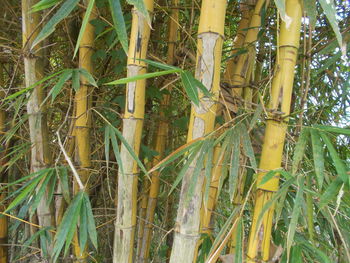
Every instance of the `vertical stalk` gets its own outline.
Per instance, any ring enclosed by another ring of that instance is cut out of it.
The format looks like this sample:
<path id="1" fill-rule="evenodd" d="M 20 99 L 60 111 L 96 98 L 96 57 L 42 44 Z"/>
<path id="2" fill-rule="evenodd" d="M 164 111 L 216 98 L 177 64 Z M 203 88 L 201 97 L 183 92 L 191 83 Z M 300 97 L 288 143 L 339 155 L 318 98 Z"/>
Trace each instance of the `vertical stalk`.
<path id="1" fill-rule="evenodd" d="M 87 184 L 89 177 L 89 170 L 91 166 L 90 131 L 91 119 L 91 114 L 90 110 L 91 106 L 91 96 L 92 90 L 87 80 L 83 77 L 80 78 L 80 89 L 76 92 L 75 97 L 76 110 L 74 130 L 75 140 L 75 161 L 79 175 L 87 191 L 88 188 Z M 94 33 L 94 26 L 88 22 L 79 45 L 79 67 L 84 69 L 91 73 L 93 72 L 93 67 L 91 59 L 93 53 Z M 84 252 L 85 248 L 80 248 L 78 240 L 77 231 L 74 238 L 74 253 L 79 262 L 86 262 L 87 253 Z M 96 16 L 96 10 L 93 9 L 89 18 L 91 22 Z M 84 1 L 84 5 L 87 6 L 90 0 Z M 76 184 L 74 188 L 76 192 L 78 188 Z"/>
<path id="2" fill-rule="evenodd" d="M 252 57 L 252 50 L 255 49 L 255 43 L 257 40 L 258 33 L 261 25 L 261 11 L 265 3 L 265 0 L 258 0 L 256 4 L 252 15 L 249 23 L 248 30 L 246 30 L 246 37 L 245 35 L 243 46 L 247 48 L 248 52 L 245 53 L 238 56 L 237 63 L 236 61 L 235 66 L 232 71 L 229 75 L 229 82 L 233 87 L 232 91 L 232 95 L 237 96 L 242 96 L 242 86 L 245 84 L 248 73 L 249 68 L 249 64 L 253 61 L 251 57 Z"/>
<path id="3" fill-rule="evenodd" d="M 47 125 L 45 107 L 41 106 L 44 96 L 42 87 L 38 85 L 33 90 L 27 102 L 27 110 L 29 122 L 30 140 L 32 145 L 31 150 L 31 172 L 36 172 L 48 167 L 52 163 L 50 150 L 49 150 Z M 38 29 L 41 17 L 38 12 L 32 12 L 31 8 L 38 0 L 22 0 L 22 26 L 23 48 L 23 52 L 25 76 L 25 86 L 28 87 L 34 84 L 43 77 L 44 73 L 43 62 L 43 54 L 39 44 L 32 48 L 32 43 L 38 33 Z M 37 211 L 39 224 L 44 227 L 55 225 L 55 219 L 51 204 L 47 204 L 47 199 L 45 194 L 38 206 Z"/>
<path id="4" fill-rule="evenodd" d="M 118 176 L 117 216 L 115 226 L 115 231 L 113 253 L 113 263 L 131 263 L 133 260 L 133 252 L 136 221 L 138 170 L 137 164 L 133 159 L 124 145 L 121 146 L 121 157 L 123 165 L 123 173 L 119 168 Z M 123 136 L 138 156 L 141 141 L 142 129 L 144 116 L 145 94 L 145 86 L 146 82 L 144 79 L 133 82 L 127 83 L 125 113 L 123 121 Z M 144 16 L 135 8 L 133 12 L 131 33 L 128 58 L 127 76 L 130 77 L 146 73 L 146 64 L 138 59 L 145 59 L 150 35 L 150 28 Z M 151 13 L 153 10 L 154 0 L 145 0 L 146 7 Z"/>
<path id="5" fill-rule="evenodd" d="M 146 218 L 146 222 L 142 240 L 141 251 L 139 262 L 147 262 L 149 257 L 149 253 L 153 228 L 154 216 L 158 197 L 159 193 L 160 182 L 159 177 L 160 176 L 159 171 L 155 171 L 151 177 L 151 184 L 147 207 Z M 161 102 L 160 121 L 157 132 L 156 142 L 155 145 L 155 149 L 159 154 L 153 161 L 153 167 L 162 159 L 165 150 L 168 132 L 168 123 L 165 116 L 164 111 L 168 106 L 170 101 L 170 95 L 165 94 Z M 176 8 L 173 8 L 169 17 L 168 47 L 167 58 L 167 64 L 173 65 L 175 61 L 175 52 L 179 23 L 178 25 L 179 16 L 179 12 L 177 8 L 180 0 L 173 0 L 173 4 Z"/>
<path id="6" fill-rule="evenodd" d="M 272 222 L 274 209 L 274 205 L 263 215 L 262 223 L 258 225 L 258 219 L 264 206 L 278 189 L 279 185 L 279 176 L 274 177 L 264 184 L 260 184 L 263 176 L 269 171 L 280 167 L 281 165 L 284 144 L 287 127 L 288 116 L 290 112 L 290 108 L 295 66 L 299 47 L 301 18 L 302 8 L 299 0 L 286 0 L 286 12 L 292 21 L 288 28 L 284 22 L 282 22 L 278 50 L 277 63 L 275 69 L 275 74 L 272 82 L 271 99 L 269 105 L 270 112 L 268 118 L 259 168 L 260 172 L 258 175 L 256 199 L 252 224 L 249 237 L 247 258 L 249 263 L 255 262 L 258 255 L 259 249 L 262 249 L 262 260 L 269 260 L 269 251 L 271 235 Z"/>
<path id="7" fill-rule="evenodd" d="M 8 218 L 5 216 L 0 216 L 0 263 L 7 263 L 8 253 L 8 246 L 6 246 L 8 239 Z M 6 173 L 3 169 L 3 164 L 6 162 L 2 159 L 6 156 L 6 148 L 1 145 L 2 148 L 0 156 L 1 160 L 0 175 L 0 183 L 7 183 Z M 0 112 L 0 138 L 3 138 L 5 133 L 6 119 L 6 115 L 5 110 L 3 110 L 1 105 Z M 6 198 L 6 190 L 0 193 L 0 212 L 4 212 L 6 209 L 6 204 L 2 203 Z M 0 83 L 1 89 L 4 85 L 3 70 L 3 64 L 0 64 Z M 0 99 L 4 98 L 5 94 L 3 90 L 0 90 Z M 1 139 L 2 144 L 3 143 Z"/>
<path id="8" fill-rule="evenodd" d="M 198 33 L 196 77 L 213 95 L 212 99 L 200 94 L 200 102 L 199 106 L 192 105 L 189 129 L 187 139 L 188 142 L 206 135 L 214 129 L 215 120 L 219 90 L 221 57 L 224 34 L 224 24 L 227 0 L 203 0 L 202 2 L 200 19 Z M 196 246 L 199 236 L 200 212 L 202 197 L 202 188 L 204 177 L 203 173 L 199 176 L 197 182 L 193 182 L 193 172 L 195 168 L 196 158 L 189 167 L 183 178 L 175 229 L 174 241 L 171 254 L 170 263 L 186 262 L 192 263 Z M 189 186 L 194 183 L 192 196 L 188 196 Z"/>

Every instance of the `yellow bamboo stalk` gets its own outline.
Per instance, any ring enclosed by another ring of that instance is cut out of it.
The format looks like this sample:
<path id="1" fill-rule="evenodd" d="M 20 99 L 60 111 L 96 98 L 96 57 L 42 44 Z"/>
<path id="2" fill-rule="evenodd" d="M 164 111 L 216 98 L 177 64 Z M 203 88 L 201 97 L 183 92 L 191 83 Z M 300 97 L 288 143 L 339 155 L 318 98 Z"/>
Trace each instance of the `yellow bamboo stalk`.
<path id="1" fill-rule="evenodd" d="M 43 90 L 41 86 L 35 86 L 27 102 L 27 110 L 29 122 L 30 140 L 32 145 L 31 150 L 31 172 L 36 172 L 48 167 L 49 167 L 52 162 L 48 142 L 48 135 L 45 108 L 40 106 L 43 101 Z M 25 86 L 28 87 L 34 84 L 43 77 L 44 73 L 43 62 L 43 53 L 39 44 L 32 48 L 32 43 L 38 33 L 41 17 L 39 12 L 32 12 L 31 8 L 38 0 L 22 0 L 22 27 L 23 51 L 25 78 Z M 39 224 L 44 227 L 55 225 L 55 218 L 51 204 L 47 204 L 47 199 L 44 195 L 38 206 L 37 211 Z"/>
<path id="2" fill-rule="evenodd" d="M 91 106 L 91 98 L 92 89 L 87 80 L 81 76 L 80 79 L 80 87 L 75 96 L 75 100 L 76 110 L 74 130 L 75 140 L 75 161 L 79 175 L 87 191 L 89 190 L 87 184 L 89 177 L 89 170 L 91 167 L 90 131 L 91 119 L 91 114 L 90 110 Z M 94 26 L 88 22 L 82 36 L 79 46 L 79 67 L 84 69 L 91 73 L 93 72 L 93 67 L 91 58 L 93 53 L 94 39 Z M 84 248 L 80 248 L 78 240 L 78 236 L 76 231 L 74 238 L 73 250 L 78 263 L 79 262 L 86 262 L 88 256 Z M 96 11 L 94 6 L 89 18 L 90 21 L 96 18 Z M 86 7 L 91 0 L 86 0 L 84 4 Z M 75 192 L 79 190 L 75 183 L 74 187 Z"/>
<path id="3" fill-rule="evenodd" d="M 287 27 L 286 23 L 282 22 L 278 47 L 278 54 L 274 77 L 272 82 L 271 99 L 269 105 L 270 112 L 267 123 L 260 163 L 257 184 L 256 200 L 254 210 L 253 220 L 250 232 L 248 247 L 247 262 L 252 263 L 256 261 L 260 249 L 262 253 L 262 259 L 266 261 L 269 257 L 269 251 L 271 236 L 272 221 L 274 209 L 273 205 L 264 215 L 260 226 L 257 221 L 263 207 L 272 197 L 279 187 L 279 175 L 263 184 L 260 183 L 263 177 L 268 171 L 279 168 L 281 165 L 288 118 L 290 112 L 290 108 L 295 66 L 299 47 L 301 18 L 302 10 L 300 0 L 286 0 L 286 13 L 291 19 L 291 24 Z"/>
<path id="4" fill-rule="evenodd" d="M 152 172 L 151 181 L 151 186 L 149 194 L 146 216 L 145 218 L 146 222 L 142 238 L 141 251 L 138 262 L 148 262 L 152 234 L 153 228 L 154 216 L 158 197 L 159 193 L 160 182 L 159 177 L 159 171 Z M 170 95 L 165 94 L 161 102 L 160 121 L 157 132 L 156 142 L 155 145 L 155 149 L 159 154 L 153 161 L 153 167 L 163 158 L 166 145 L 167 138 L 168 132 L 168 123 L 165 116 L 164 111 L 168 106 L 170 101 Z M 179 13 L 178 9 L 174 8 L 170 14 L 169 19 L 168 45 L 167 60 L 167 64 L 173 65 L 175 61 L 175 52 L 179 22 L 178 24 L 179 17 Z M 179 0 L 173 0 L 173 5 L 177 7 L 179 3 Z"/>
<path id="5" fill-rule="evenodd" d="M 136 221 L 137 199 L 138 168 L 136 163 L 124 145 L 121 146 L 121 156 L 124 175 L 119 168 L 118 175 L 118 179 L 117 216 L 115 225 L 115 229 L 113 253 L 113 263 L 131 263 L 133 260 L 133 249 Z M 128 83 L 126 93 L 126 104 L 123 122 L 123 136 L 138 156 L 141 141 L 142 129 L 144 116 L 145 94 L 145 80 L 139 80 L 137 81 Z M 133 12 L 130 42 L 129 48 L 127 72 L 128 77 L 144 74 L 146 71 L 146 64 L 138 59 L 145 59 L 150 35 L 150 27 L 145 18 L 138 9 L 134 9 Z M 154 0 L 145 0 L 146 7 L 151 13 L 153 10 Z"/>
<path id="6" fill-rule="evenodd" d="M 8 221 L 6 216 L 1 216 L 0 219 L 0 263 L 7 263 L 8 251 L 8 246 L 6 246 L 8 238 Z M 6 120 L 6 115 L 5 111 L 1 107 L 0 109 L 0 137 L 2 138 L 5 132 Z M 6 197 L 6 192 L 4 191 L 0 193 L 0 213 L 5 211 L 6 209 L 6 204 L 2 203 L 5 201 Z M 0 86 L 3 87 L 4 83 L 3 68 L 3 64 L 0 64 Z M 6 183 L 7 181 L 5 177 L 6 176 L 3 170 L 0 174 L 0 179 L 1 179 L 0 183 Z M 5 164 L 4 163 L 3 159 L 5 155 L 6 154 L 4 150 L 1 153 L 1 165 Z M 3 99 L 5 95 L 3 90 L 0 90 L 0 98 Z"/>
<path id="7" fill-rule="evenodd" d="M 245 84 L 247 75 L 248 75 L 249 65 L 252 62 L 251 55 L 252 50 L 255 49 L 255 44 L 261 24 L 261 10 L 265 3 L 265 0 L 258 0 L 255 6 L 254 10 L 249 23 L 248 30 L 246 30 L 246 37 L 245 35 L 243 46 L 247 48 L 248 52 L 245 53 L 238 56 L 232 71 L 228 72 L 228 82 L 233 86 L 232 93 L 233 96 L 242 96 L 242 86 Z"/>
<path id="8" fill-rule="evenodd" d="M 217 102 L 219 94 L 220 70 L 223 37 L 224 39 L 224 24 L 227 2 L 226 0 L 203 0 L 202 2 L 198 33 L 196 77 L 213 95 L 212 99 L 200 94 L 200 106 L 192 105 L 189 129 L 187 139 L 188 142 L 204 136 L 213 131 L 217 109 Z M 180 199 L 174 231 L 175 233 L 170 262 L 171 263 L 185 262 L 192 263 L 199 235 L 200 216 L 200 212 L 202 197 L 202 187 L 204 178 L 203 174 L 199 176 L 197 182 L 193 182 L 193 172 L 195 168 L 196 159 L 191 164 L 184 176 L 180 195 Z M 188 190 L 192 182 L 195 184 L 193 192 L 188 198 Z"/>

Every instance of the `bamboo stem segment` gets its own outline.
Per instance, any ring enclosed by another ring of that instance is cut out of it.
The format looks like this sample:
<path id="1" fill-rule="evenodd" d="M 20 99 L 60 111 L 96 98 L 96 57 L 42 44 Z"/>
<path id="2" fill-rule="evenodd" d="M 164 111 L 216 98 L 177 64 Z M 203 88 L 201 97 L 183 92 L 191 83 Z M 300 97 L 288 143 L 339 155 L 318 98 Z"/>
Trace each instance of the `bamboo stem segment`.
<path id="1" fill-rule="evenodd" d="M 198 44 L 196 72 L 196 77 L 213 95 L 212 99 L 200 94 L 200 106 L 192 105 L 191 111 L 191 115 L 187 140 L 189 142 L 193 140 L 204 136 L 214 129 L 217 104 L 219 93 L 220 71 L 221 57 L 224 34 L 224 24 L 227 2 L 226 0 L 202 0 L 201 13 L 198 32 Z M 196 246 L 199 236 L 200 212 L 202 197 L 202 187 L 204 176 L 200 175 L 197 181 L 193 182 L 193 172 L 195 168 L 196 160 L 193 160 L 183 178 L 175 229 L 174 241 L 171 254 L 170 263 L 186 262 L 192 263 Z M 188 191 L 192 183 L 195 184 L 193 192 L 188 197 Z"/>
<path id="2" fill-rule="evenodd" d="M 137 205 L 137 196 L 138 170 L 137 164 L 129 153 L 126 147 L 122 145 L 120 154 L 123 165 L 123 173 L 119 167 L 118 176 L 117 219 L 116 217 L 113 253 L 113 263 L 131 263 L 133 260 L 133 252 L 136 221 Z M 145 79 L 127 83 L 126 98 L 126 104 L 123 122 L 123 136 L 134 151 L 138 155 L 140 147 L 145 107 L 145 87 L 146 81 Z M 127 72 L 128 77 L 144 74 L 146 71 L 146 64 L 139 59 L 145 59 L 150 35 L 150 27 L 145 18 L 138 9 L 134 9 L 133 12 L 130 42 L 129 48 Z M 144 0 L 148 11 L 152 12 L 154 3 L 153 0 Z"/>
<path id="3" fill-rule="evenodd" d="M 34 88 L 27 102 L 27 111 L 28 115 L 31 147 L 31 172 L 37 172 L 50 166 L 52 162 L 48 141 L 48 132 L 45 108 L 41 106 L 44 94 L 41 86 L 37 84 Z M 43 49 L 40 50 L 40 44 L 33 47 L 32 46 L 33 41 L 37 35 L 41 17 L 39 12 L 32 12 L 31 7 L 39 1 L 33 0 L 22 0 L 22 26 L 24 67 L 25 75 L 25 86 L 28 87 L 34 85 L 38 80 L 42 79 L 44 74 L 43 59 Z M 46 193 L 39 203 L 37 210 L 39 224 L 44 227 L 55 225 L 55 218 L 51 204 L 47 203 L 48 188 Z"/>
<path id="4" fill-rule="evenodd" d="M 258 225 L 258 219 L 263 207 L 272 197 L 274 192 L 278 191 L 279 183 L 279 176 L 273 178 L 264 184 L 260 184 L 263 177 L 268 171 L 279 168 L 281 165 L 288 118 L 290 111 L 291 98 L 294 78 L 294 71 L 299 47 L 301 18 L 302 10 L 300 0 L 286 0 L 286 13 L 291 19 L 291 23 L 288 28 L 286 23 L 282 22 L 280 35 L 280 39 L 278 45 L 278 52 L 279 52 L 275 69 L 275 74 L 272 83 L 271 98 L 269 106 L 270 111 L 266 129 L 259 168 L 261 172 L 258 174 L 256 200 L 254 208 L 253 222 L 251 228 L 249 239 L 247 258 L 249 263 L 258 262 L 256 261 L 260 248 L 262 251 L 262 260 L 269 260 L 269 251 L 271 236 L 272 221 L 274 209 L 273 205 L 263 216 L 262 223 Z"/>

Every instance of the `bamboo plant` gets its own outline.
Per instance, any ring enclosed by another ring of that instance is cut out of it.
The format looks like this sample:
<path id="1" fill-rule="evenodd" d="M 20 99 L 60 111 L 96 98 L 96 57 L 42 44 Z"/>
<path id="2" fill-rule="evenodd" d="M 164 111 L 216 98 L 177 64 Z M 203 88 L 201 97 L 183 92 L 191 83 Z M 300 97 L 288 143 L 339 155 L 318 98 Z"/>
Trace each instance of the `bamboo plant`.
<path id="1" fill-rule="evenodd" d="M 217 106 L 215 102 L 218 98 L 220 77 L 220 69 L 222 46 L 224 35 L 224 21 L 227 2 L 225 1 L 203 0 L 201 8 L 201 13 L 198 31 L 196 77 L 213 95 L 212 99 L 201 94 L 200 103 L 198 106 L 192 105 L 190 121 L 187 139 L 188 142 L 200 138 L 213 131 L 215 123 L 216 110 Z M 180 262 L 192 262 L 199 236 L 200 214 L 202 195 L 203 175 L 200 175 L 197 182 L 193 182 L 193 172 L 195 168 L 196 161 L 194 160 L 189 167 L 183 178 L 177 215 L 174 232 L 175 230 L 174 240 L 170 260 L 171 263 Z M 187 194 L 191 184 L 195 183 L 194 189 L 190 196 Z"/>
<path id="2" fill-rule="evenodd" d="M 275 69 L 275 73 L 272 83 L 271 97 L 269 105 L 269 111 L 260 162 L 259 169 L 261 171 L 258 175 L 256 196 L 253 219 L 248 244 L 247 258 L 248 262 L 255 262 L 261 248 L 262 259 L 266 261 L 270 257 L 269 253 L 274 205 L 271 206 L 267 212 L 263 214 L 262 221 L 258 220 L 264 206 L 278 189 L 279 183 L 278 175 L 262 184 L 262 178 L 270 171 L 281 167 L 284 144 L 289 117 L 295 68 L 298 52 L 300 37 L 301 18 L 302 12 L 301 4 L 299 0 L 288 0 L 286 3 L 286 13 L 291 19 L 291 24 L 287 26 L 285 21 L 282 22 L 279 38 L 277 59 Z"/>
<path id="3" fill-rule="evenodd" d="M 122 145 L 120 153 L 123 167 L 119 167 L 118 176 L 117 216 L 115 226 L 113 253 L 113 263 L 133 262 L 133 250 L 136 222 L 137 200 L 138 168 L 136 163 L 124 145 Z M 127 142 L 132 148 L 137 155 L 139 153 L 144 115 L 145 95 L 145 89 L 146 81 L 144 79 L 127 83 L 125 111 L 123 121 L 123 136 Z M 128 77 L 132 77 L 146 73 L 146 65 L 144 61 L 140 60 L 146 58 L 148 43 L 150 35 L 150 27 L 145 16 L 138 9 L 134 8 L 133 13 L 127 67 L 127 73 Z M 148 0 L 144 2 L 149 13 L 153 11 L 153 0 Z"/>

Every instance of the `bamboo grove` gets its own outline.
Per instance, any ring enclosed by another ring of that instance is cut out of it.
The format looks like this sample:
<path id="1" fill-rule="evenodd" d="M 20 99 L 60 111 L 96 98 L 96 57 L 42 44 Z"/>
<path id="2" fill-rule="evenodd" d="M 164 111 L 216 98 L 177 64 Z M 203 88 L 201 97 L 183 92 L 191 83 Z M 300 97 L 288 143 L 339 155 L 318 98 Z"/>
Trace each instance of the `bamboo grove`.
<path id="1" fill-rule="evenodd" d="M 350 262 L 350 78 L 349 50 L 350 8 L 346 1 L 333 0 L 23 0 L 2 0 L 1 5 L 0 26 L 0 263 L 17 262 L 87 262 L 137 263 L 158 262 L 182 263 L 295 262 Z"/>

